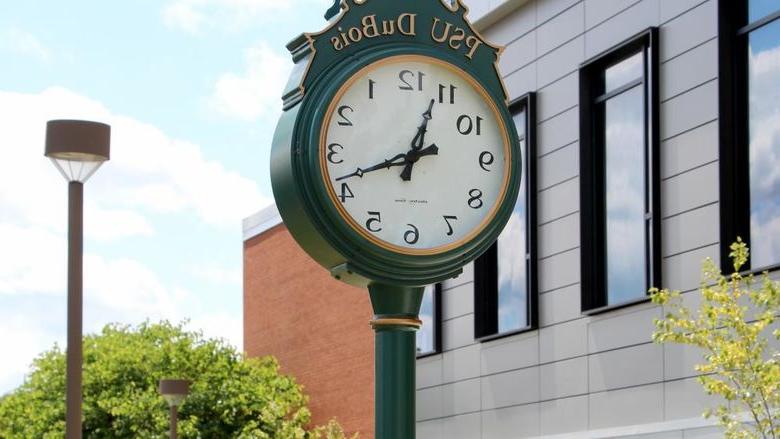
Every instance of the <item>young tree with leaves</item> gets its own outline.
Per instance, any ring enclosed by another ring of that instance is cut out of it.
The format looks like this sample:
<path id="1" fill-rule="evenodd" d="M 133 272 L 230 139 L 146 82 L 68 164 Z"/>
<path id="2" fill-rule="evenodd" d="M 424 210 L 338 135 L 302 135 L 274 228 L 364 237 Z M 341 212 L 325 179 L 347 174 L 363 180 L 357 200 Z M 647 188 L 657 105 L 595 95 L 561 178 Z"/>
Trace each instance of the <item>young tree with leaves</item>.
<path id="1" fill-rule="evenodd" d="M 664 318 L 655 320 L 657 329 L 653 335 L 655 341 L 661 343 L 671 342 L 696 346 L 704 352 L 704 363 L 697 365 L 695 370 L 700 373 L 699 380 L 708 394 L 720 396 L 728 402 L 704 413 L 706 417 L 716 415 L 728 438 L 780 438 L 780 353 L 768 347 L 769 336 L 780 341 L 780 329 L 776 323 L 780 312 L 780 282 L 772 281 L 766 272 L 758 283 L 752 275 L 741 275 L 740 271 L 747 261 L 749 252 L 745 243 L 740 240 L 730 246 L 734 273 L 725 277 L 711 259 L 704 260 L 702 272 L 701 303 L 698 311 L 692 311 L 683 305 L 680 293 L 654 289 L 650 290 L 653 302 L 664 306 L 667 311 Z M 745 422 L 744 413 L 750 418 Z"/>

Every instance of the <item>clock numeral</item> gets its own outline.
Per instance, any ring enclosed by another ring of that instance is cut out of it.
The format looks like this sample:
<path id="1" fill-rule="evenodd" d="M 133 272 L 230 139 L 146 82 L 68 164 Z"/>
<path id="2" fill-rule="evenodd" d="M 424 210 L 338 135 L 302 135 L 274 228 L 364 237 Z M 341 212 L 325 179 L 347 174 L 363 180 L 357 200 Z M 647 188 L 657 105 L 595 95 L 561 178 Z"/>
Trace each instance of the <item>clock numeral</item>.
<path id="1" fill-rule="evenodd" d="M 327 148 L 328 150 L 327 159 L 329 163 L 336 164 L 340 164 L 344 162 L 340 158 L 337 162 L 335 158 L 338 153 L 343 150 L 343 146 L 337 143 L 329 144 Z M 335 149 L 338 148 L 338 151 Z"/>
<path id="2" fill-rule="evenodd" d="M 445 93 L 447 88 L 444 84 L 439 84 L 439 103 L 445 103 Z M 455 90 L 458 88 L 453 85 L 449 85 L 449 103 L 454 105 L 455 101 Z"/>
<path id="3" fill-rule="evenodd" d="M 457 120 L 457 129 L 460 134 L 464 135 L 468 135 L 473 132 L 476 125 L 476 130 L 476 135 L 481 135 L 481 123 L 483 119 L 477 115 L 476 120 L 476 124 L 474 122 L 470 116 L 466 115 L 461 115 Z"/>
<path id="4" fill-rule="evenodd" d="M 417 227 L 412 224 L 407 224 L 407 226 L 411 227 L 411 230 L 406 231 L 404 235 L 404 239 L 406 243 L 412 245 L 417 243 L 419 239 L 419 231 Z"/>
<path id="5" fill-rule="evenodd" d="M 378 232 L 382 230 L 382 227 L 373 228 L 375 222 L 377 225 L 381 223 L 381 212 L 375 212 L 369 211 L 368 214 L 372 217 L 367 220 L 366 225 L 366 229 L 372 232 Z"/>
<path id="6" fill-rule="evenodd" d="M 454 230 L 452 225 L 449 220 L 458 220 L 458 216 L 453 216 L 445 215 L 443 217 L 447 226 L 449 230 L 446 234 L 447 236 L 451 236 L 454 234 Z"/>
<path id="7" fill-rule="evenodd" d="M 377 82 L 369 78 L 369 99 L 374 99 L 374 87 L 376 83 Z"/>
<path id="8" fill-rule="evenodd" d="M 415 75 L 412 71 L 406 70 L 402 70 L 399 74 L 399 78 L 403 85 L 399 85 L 399 89 L 403 90 L 412 91 L 414 90 L 414 88 L 407 79 L 409 76 L 413 82 Z M 418 84 L 418 91 L 423 91 L 423 78 L 426 74 L 422 72 L 417 72 Z"/>
<path id="9" fill-rule="evenodd" d="M 483 203 L 482 198 L 483 194 L 481 190 L 477 189 L 472 189 L 468 192 L 470 197 L 468 201 L 468 205 L 474 209 L 479 209 L 483 207 Z"/>
<path id="10" fill-rule="evenodd" d="M 354 194 L 353 193 L 349 187 L 347 183 L 342 183 L 341 188 L 341 193 L 339 197 L 342 203 L 345 203 L 348 198 L 355 198 Z"/>
<path id="11" fill-rule="evenodd" d="M 353 123 L 344 115 L 344 111 L 349 110 L 351 114 L 354 110 L 352 107 L 345 105 L 338 107 L 338 112 L 339 118 L 340 116 L 342 120 L 338 121 L 338 125 L 341 126 L 353 126 Z"/>
<path id="12" fill-rule="evenodd" d="M 485 171 L 490 172 L 490 170 L 486 168 L 488 167 L 486 166 L 493 164 L 495 159 L 492 153 L 488 151 L 485 151 L 480 154 L 479 159 L 479 163 L 481 168 Z"/>

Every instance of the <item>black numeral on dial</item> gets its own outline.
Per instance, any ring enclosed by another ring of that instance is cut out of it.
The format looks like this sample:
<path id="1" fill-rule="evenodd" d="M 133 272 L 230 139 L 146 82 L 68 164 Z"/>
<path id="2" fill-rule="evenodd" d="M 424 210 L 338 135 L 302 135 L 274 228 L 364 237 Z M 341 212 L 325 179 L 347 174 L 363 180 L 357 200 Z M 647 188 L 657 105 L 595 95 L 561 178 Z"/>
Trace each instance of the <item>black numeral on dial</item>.
<path id="1" fill-rule="evenodd" d="M 380 231 L 383 229 L 377 226 L 381 223 L 381 212 L 375 212 L 369 211 L 368 213 L 370 217 L 366 223 L 366 229 L 370 231 L 375 233 Z"/>
<path id="2" fill-rule="evenodd" d="M 470 197 L 468 201 L 469 206 L 474 209 L 478 209 L 483 207 L 483 203 L 482 198 L 483 194 L 481 190 L 477 189 L 472 189 L 468 192 Z"/>
<path id="3" fill-rule="evenodd" d="M 494 163 L 494 157 L 492 153 L 488 151 L 485 151 L 480 154 L 479 159 L 479 163 L 481 168 L 485 171 L 490 172 L 490 171 L 491 170 L 486 167 Z"/>
<path id="4" fill-rule="evenodd" d="M 399 79 L 404 84 L 399 85 L 399 89 L 404 90 L 411 91 L 416 90 L 409 81 L 414 81 L 415 74 L 411 71 L 407 70 L 402 70 L 399 74 Z M 423 90 L 423 78 L 426 74 L 422 72 L 417 72 L 417 76 L 418 80 L 417 88 L 418 92 Z"/>
<path id="5" fill-rule="evenodd" d="M 338 107 L 338 113 L 339 117 L 343 120 L 338 121 L 338 125 L 341 126 L 353 126 L 353 123 L 345 116 L 344 112 L 348 110 L 351 114 L 355 111 L 352 107 L 345 105 Z"/>
<path id="6" fill-rule="evenodd" d="M 448 228 L 448 232 L 445 234 L 448 236 L 452 236 L 454 233 L 453 224 L 452 226 L 451 220 L 453 221 L 458 219 L 457 216 L 453 216 L 445 215 L 443 217 Z"/>
<path id="7" fill-rule="evenodd" d="M 438 103 L 445 103 L 445 95 L 448 87 L 442 84 L 439 84 L 439 98 Z M 449 103 L 454 105 L 455 101 L 455 90 L 458 88 L 453 85 L 449 85 Z"/>
<path id="8" fill-rule="evenodd" d="M 369 99 L 374 99 L 374 87 L 376 83 L 374 80 L 369 79 Z"/>
<path id="9" fill-rule="evenodd" d="M 338 158 L 338 162 L 336 158 L 339 152 L 343 150 L 343 146 L 337 143 L 329 144 L 327 150 L 328 148 L 327 160 L 332 164 L 340 164 L 344 161 Z"/>
<path id="10" fill-rule="evenodd" d="M 461 115 L 457 120 L 457 129 L 460 134 L 464 135 L 468 135 L 472 133 L 476 129 L 475 135 L 481 135 L 481 123 L 483 119 L 477 115 L 476 120 L 476 125 L 474 121 L 471 116 L 465 115 Z"/>
<path id="11" fill-rule="evenodd" d="M 407 224 L 407 226 L 411 227 L 411 230 L 406 231 L 404 235 L 404 241 L 408 244 L 412 245 L 417 243 L 419 239 L 419 231 L 417 227 L 412 224 Z"/>
<path id="12" fill-rule="evenodd" d="M 339 197 L 342 203 L 345 203 L 347 199 L 351 198 L 355 198 L 354 194 L 353 193 L 349 187 L 347 183 L 342 183 L 341 188 L 341 193 Z"/>

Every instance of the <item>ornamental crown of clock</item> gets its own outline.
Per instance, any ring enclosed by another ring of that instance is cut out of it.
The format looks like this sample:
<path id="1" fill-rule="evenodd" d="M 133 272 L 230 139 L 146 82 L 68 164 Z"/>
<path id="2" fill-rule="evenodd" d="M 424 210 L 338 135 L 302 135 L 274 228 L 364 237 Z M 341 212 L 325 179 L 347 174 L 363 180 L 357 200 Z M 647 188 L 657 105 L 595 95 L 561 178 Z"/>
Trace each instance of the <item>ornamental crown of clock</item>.
<path id="1" fill-rule="evenodd" d="M 490 246 L 507 222 L 517 195 L 521 166 L 516 132 L 506 106 L 506 92 L 496 66 L 501 50 L 483 39 L 465 18 L 468 9 L 459 1 L 450 6 L 439 0 L 343 0 L 341 13 L 321 32 L 301 35 L 288 45 L 296 65 L 283 95 L 284 111 L 274 136 L 271 165 L 272 186 L 279 211 L 291 234 L 310 255 L 340 279 L 361 286 L 373 280 L 406 285 L 423 285 L 451 277 Z"/>

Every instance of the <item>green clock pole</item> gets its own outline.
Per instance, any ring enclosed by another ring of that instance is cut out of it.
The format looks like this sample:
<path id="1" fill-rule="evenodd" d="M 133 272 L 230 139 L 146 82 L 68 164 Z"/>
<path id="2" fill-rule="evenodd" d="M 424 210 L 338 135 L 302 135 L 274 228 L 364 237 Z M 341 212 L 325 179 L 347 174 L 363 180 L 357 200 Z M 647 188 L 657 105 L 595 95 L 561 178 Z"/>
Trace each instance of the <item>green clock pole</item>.
<path id="1" fill-rule="evenodd" d="M 374 283 L 368 287 L 374 313 L 374 318 L 371 323 L 375 333 L 375 439 L 415 439 L 415 414 L 416 332 L 422 324 L 418 316 L 424 291 L 424 287 L 407 287 Z"/>

